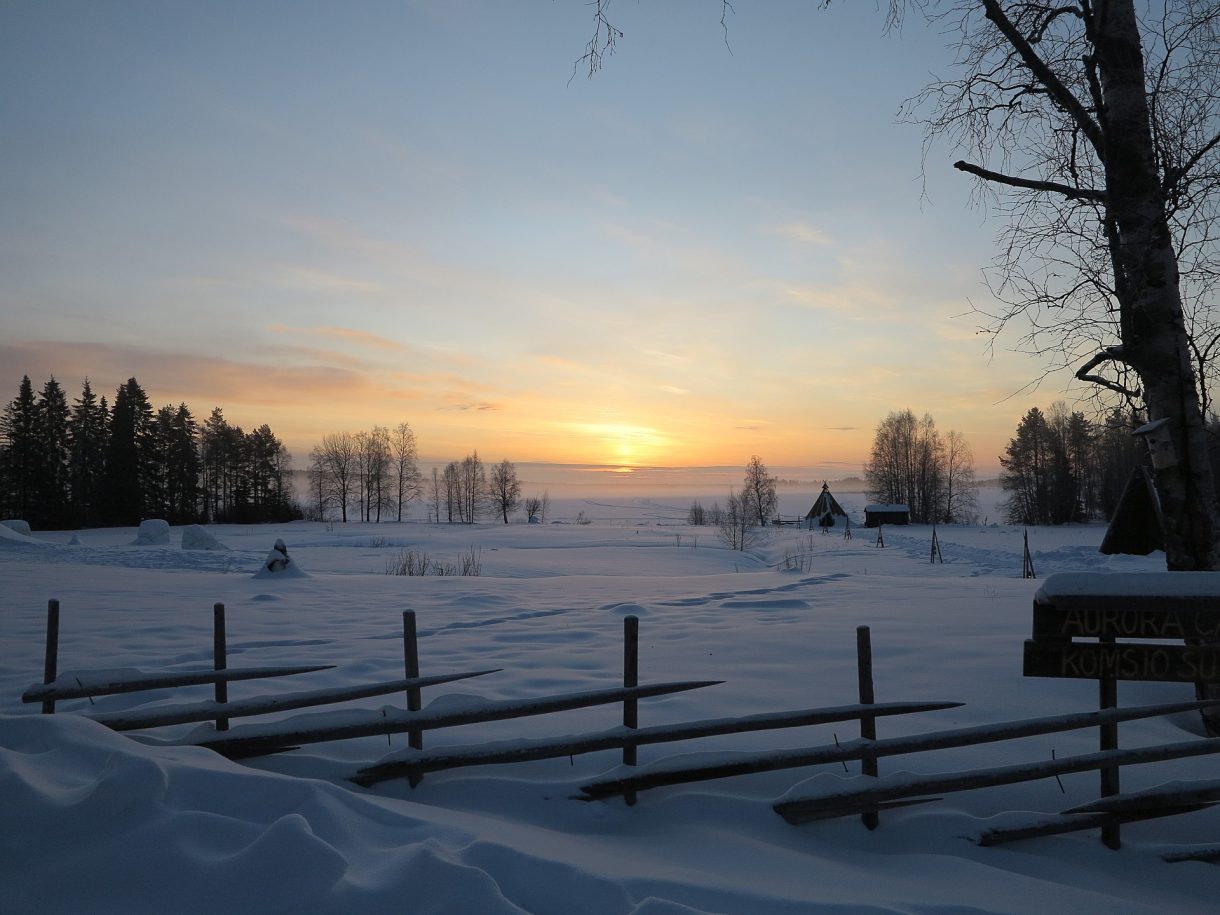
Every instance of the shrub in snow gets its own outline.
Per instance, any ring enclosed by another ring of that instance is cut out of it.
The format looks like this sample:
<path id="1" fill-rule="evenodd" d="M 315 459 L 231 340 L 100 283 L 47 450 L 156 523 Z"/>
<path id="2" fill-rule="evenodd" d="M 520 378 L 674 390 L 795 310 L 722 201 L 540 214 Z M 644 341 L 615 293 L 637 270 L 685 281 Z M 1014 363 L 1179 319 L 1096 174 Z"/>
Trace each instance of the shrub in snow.
<path id="1" fill-rule="evenodd" d="M 183 529 L 182 536 L 182 550 L 224 550 L 228 549 L 225 545 L 218 541 L 214 535 L 201 525 L 190 525 Z"/>
<path id="2" fill-rule="evenodd" d="M 170 527 L 167 521 L 160 519 L 147 519 L 140 522 L 134 545 L 163 545 L 169 543 Z"/>
<path id="3" fill-rule="evenodd" d="M 277 539 L 272 549 L 269 553 L 261 569 L 255 573 L 254 578 L 265 578 L 274 577 L 278 578 L 301 577 L 309 577 L 290 558 L 285 544 L 282 539 Z"/>
<path id="4" fill-rule="evenodd" d="M 31 529 L 29 524 L 25 520 L 17 519 L 0 520 L 0 524 L 17 533 L 27 536 L 31 536 Z"/>

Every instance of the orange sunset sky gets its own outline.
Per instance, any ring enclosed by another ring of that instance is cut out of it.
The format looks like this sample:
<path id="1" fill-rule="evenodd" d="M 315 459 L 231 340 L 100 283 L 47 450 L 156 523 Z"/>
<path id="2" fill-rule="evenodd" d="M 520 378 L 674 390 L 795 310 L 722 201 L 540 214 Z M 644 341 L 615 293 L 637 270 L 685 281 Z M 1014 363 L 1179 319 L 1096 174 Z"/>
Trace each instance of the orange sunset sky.
<path id="1" fill-rule="evenodd" d="M 185 401 L 201 420 L 218 404 L 233 424 L 270 424 L 301 465 L 322 433 L 410 422 L 425 460 L 448 460 L 477 449 L 485 458 L 637 466 L 741 465 L 754 453 L 770 464 L 858 474 L 879 419 L 906 406 L 966 435 L 985 474 L 1028 408 L 1075 395 L 1059 375 L 1026 392 L 1044 366 L 1012 351 L 1018 332 L 989 352 L 970 310 L 993 304 L 980 270 L 992 257 L 999 220 L 952 168 L 954 149 L 933 145 L 922 173 L 921 128 L 897 119 L 899 105 L 952 63 L 941 36 L 919 23 L 888 37 L 872 4 L 739 3 L 722 33 L 719 4 L 693 0 L 613 4 L 612 17 L 625 34 L 607 68 L 592 79 L 572 69 L 591 34 L 591 8 L 578 0 L 326 3 L 144 2 L 44 2 L 0 5 L 0 276 L 0 381 L 9 400 L 24 373 L 38 386 L 53 374 L 74 398 L 87 375 L 100 395 L 135 375 L 157 405 Z"/>

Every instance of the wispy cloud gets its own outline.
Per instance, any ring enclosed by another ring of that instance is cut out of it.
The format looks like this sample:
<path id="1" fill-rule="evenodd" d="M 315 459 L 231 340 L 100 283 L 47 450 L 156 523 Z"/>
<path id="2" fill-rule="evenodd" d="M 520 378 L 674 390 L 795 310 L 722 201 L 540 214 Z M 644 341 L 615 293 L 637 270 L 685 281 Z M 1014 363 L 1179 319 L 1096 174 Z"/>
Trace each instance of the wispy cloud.
<path id="1" fill-rule="evenodd" d="M 334 326 L 300 327 L 283 324 L 272 324 L 269 329 L 280 334 L 302 334 L 349 342 L 374 349 L 398 352 L 403 352 L 411 349 L 401 342 L 360 330 Z"/>
<path id="2" fill-rule="evenodd" d="M 282 265 L 267 279 L 271 285 L 282 286 L 295 290 L 364 295 L 373 295 L 388 291 L 383 284 L 363 278 L 294 265 Z"/>
<path id="3" fill-rule="evenodd" d="M 817 227 L 801 222 L 790 222 L 766 230 L 768 234 L 811 245 L 829 245 L 834 244 L 833 238 L 825 231 Z"/>
<path id="4" fill-rule="evenodd" d="M 437 410 L 457 411 L 462 412 L 470 411 L 481 412 L 496 412 L 504 409 L 504 405 L 499 403 L 487 402 L 461 402 L 441 405 L 436 407 Z"/>

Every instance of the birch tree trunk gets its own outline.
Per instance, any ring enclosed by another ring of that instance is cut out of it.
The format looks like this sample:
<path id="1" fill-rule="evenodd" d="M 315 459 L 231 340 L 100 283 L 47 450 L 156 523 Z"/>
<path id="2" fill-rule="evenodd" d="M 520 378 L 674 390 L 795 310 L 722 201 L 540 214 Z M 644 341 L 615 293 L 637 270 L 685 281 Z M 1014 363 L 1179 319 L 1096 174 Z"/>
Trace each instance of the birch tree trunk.
<path id="1" fill-rule="evenodd" d="M 1144 75 L 1144 60 L 1133 0 L 1112 0 L 1099 6 L 1096 41 L 1103 106 L 1100 119 L 1106 143 L 1104 160 L 1108 211 L 1118 231 L 1111 245 L 1120 300 L 1123 356 L 1140 377 L 1150 420 L 1166 419 L 1174 453 L 1158 460 L 1155 473 L 1166 524 L 1166 557 L 1169 570 L 1212 570 L 1220 568 L 1215 492 L 1180 294 L 1177 258 L 1166 215 L 1166 202 L 1156 161 Z"/>

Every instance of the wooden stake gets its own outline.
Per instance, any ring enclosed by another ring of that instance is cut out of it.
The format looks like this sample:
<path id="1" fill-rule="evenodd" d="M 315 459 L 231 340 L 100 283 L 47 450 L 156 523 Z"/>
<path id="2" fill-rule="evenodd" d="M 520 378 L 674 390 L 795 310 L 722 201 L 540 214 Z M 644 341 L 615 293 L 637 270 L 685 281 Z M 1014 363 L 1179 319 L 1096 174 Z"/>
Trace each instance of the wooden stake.
<path id="1" fill-rule="evenodd" d="M 48 602 L 47 619 L 47 627 L 44 668 L 44 683 L 53 683 L 57 677 L 57 663 L 59 628 L 59 601 L 51 598 Z M 55 710 L 55 700 L 47 700 L 42 703 L 42 714 L 53 714 Z"/>
<path id="2" fill-rule="evenodd" d="M 1120 772 L 1117 766 L 1100 769 L 1100 795 L 1103 798 L 1120 794 Z M 1117 707 L 1117 680 L 1112 677 L 1104 677 L 1099 680 L 1099 708 L 1103 710 Z M 1099 726 L 1099 751 L 1118 750 L 1118 722 L 1109 722 Z M 1111 850 L 1121 849 L 1121 829 L 1119 823 L 1115 822 L 1102 826 L 1102 843 Z M 1104 637 L 1098 640 L 1103 643 L 1114 643 L 1114 637 Z"/>
<path id="3" fill-rule="evenodd" d="M 872 705 L 875 701 L 872 671 L 871 636 L 869 627 L 860 625 L 857 630 L 858 680 L 859 699 L 860 705 Z M 860 736 L 864 739 L 876 741 L 876 719 L 870 716 L 860 718 Z M 876 757 L 861 759 L 862 775 L 876 777 L 880 774 Z M 867 811 L 862 816 L 862 821 L 869 830 L 876 829 L 879 824 L 879 814 L 875 811 Z"/>
<path id="4" fill-rule="evenodd" d="M 218 671 L 225 670 L 227 666 L 227 649 L 225 607 L 223 603 L 214 603 L 214 670 Z M 217 703 L 227 703 L 227 681 L 217 680 L 214 686 L 214 698 Z M 215 721 L 216 731 L 227 731 L 229 727 L 229 719 L 225 717 L 217 717 Z"/>
<path id="5" fill-rule="evenodd" d="M 415 611 L 406 609 L 403 613 L 404 671 L 406 678 L 416 678 L 420 676 L 416 620 Z M 408 711 L 419 711 L 422 707 L 421 691 L 419 687 L 411 687 L 406 690 Z M 414 749 L 422 749 L 422 730 L 410 730 L 408 734 L 408 745 Z M 412 787 L 417 783 L 418 779 L 411 779 Z"/>
<path id="6" fill-rule="evenodd" d="M 638 686 L 638 644 L 639 618 L 633 615 L 624 617 L 624 661 L 623 684 L 626 689 Z M 623 701 L 623 727 L 633 729 L 638 728 L 638 699 L 633 696 Z M 633 766 L 637 765 L 637 748 L 634 744 L 623 747 L 623 764 Z M 635 805 L 637 798 L 636 792 L 628 792 L 623 796 L 628 805 Z"/>

